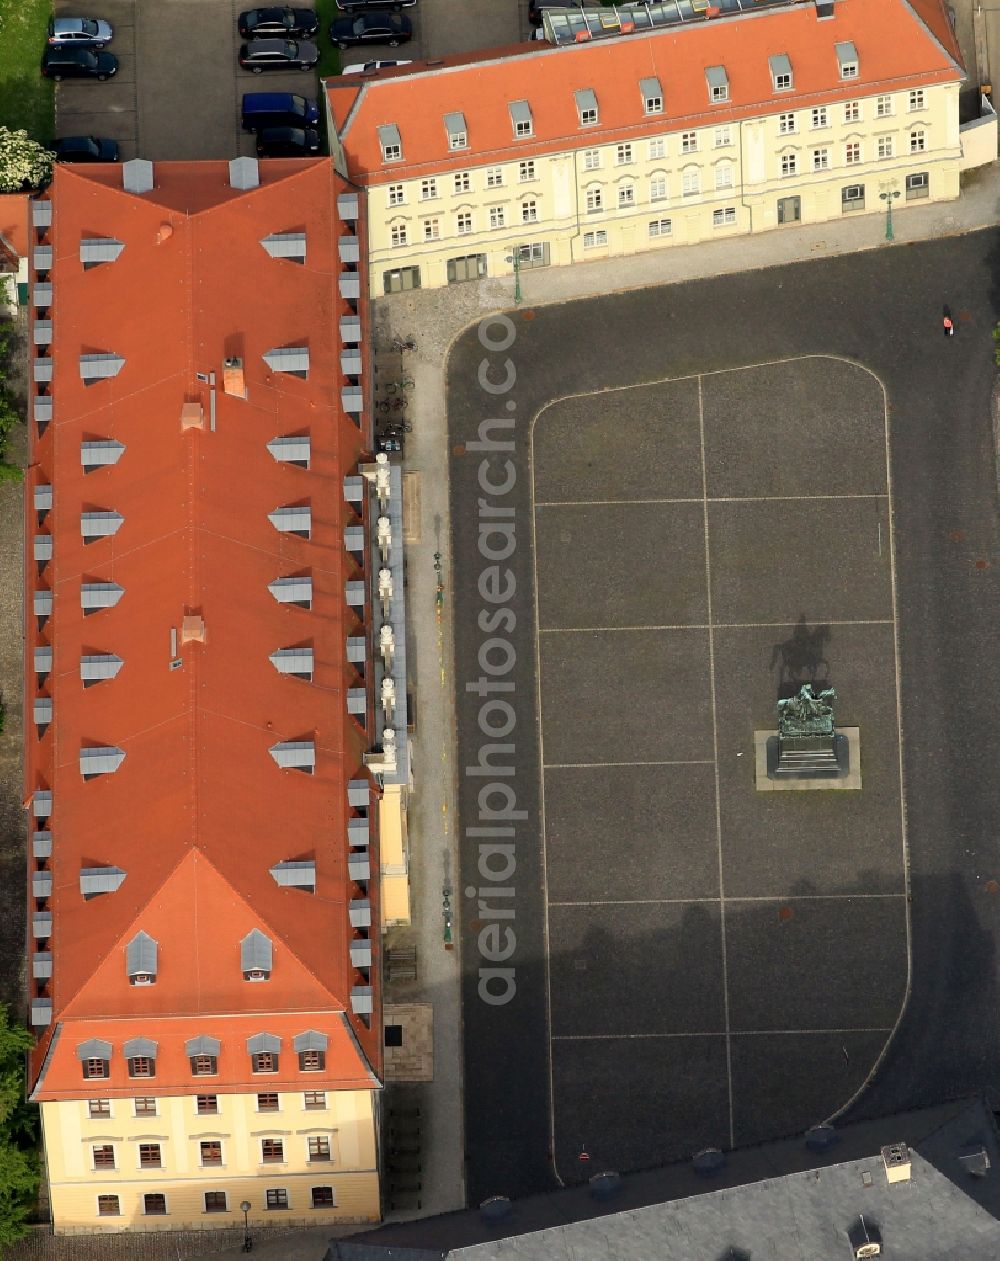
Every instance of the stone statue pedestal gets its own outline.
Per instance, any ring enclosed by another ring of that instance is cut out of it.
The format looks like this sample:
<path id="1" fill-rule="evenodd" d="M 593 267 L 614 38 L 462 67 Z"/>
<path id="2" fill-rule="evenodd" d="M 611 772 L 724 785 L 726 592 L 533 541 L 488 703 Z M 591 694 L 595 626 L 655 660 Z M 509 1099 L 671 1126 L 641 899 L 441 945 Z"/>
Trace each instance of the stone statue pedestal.
<path id="1" fill-rule="evenodd" d="M 862 786 L 860 755 L 860 730 L 856 727 L 842 727 L 831 733 L 796 736 L 781 736 L 775 731 L 754 731 L 756 791 L 818 790 L 860 790 Z"/>
<path id="2" fill-rule="evenodd" d="M 788 776 L 803 778 L 827 777 L 838 778 L 848 773 L 848 750 L 846 738 L 835 732 L 821 734 L 799 735 L 779 735 L 768 741 L 768 777 L 775 778 Z"/>

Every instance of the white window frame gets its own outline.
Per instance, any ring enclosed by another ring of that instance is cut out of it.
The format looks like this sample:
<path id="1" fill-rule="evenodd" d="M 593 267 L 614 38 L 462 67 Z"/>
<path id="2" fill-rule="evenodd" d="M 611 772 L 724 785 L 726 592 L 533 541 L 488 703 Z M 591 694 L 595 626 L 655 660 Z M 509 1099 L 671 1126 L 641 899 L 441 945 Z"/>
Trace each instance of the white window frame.
<path id="1" fill-rule="evenodd" d="M 681 132 L 681 154 L 690 154 L 698 151 L 698 133 L 694 131 Z"/>
<path id="2" fill-rule="evenodd" d="M 909 153 L 913 155 L 927 152 L 926 130 L 921 128 L 910 130 L 909 137 Z"/>
<path id="3" fill-rule="evenodd" d="M 894 103 L 891 95 L 884 94 L 876 97 L 876 103 L 875 114 L 876 118 L 885 118 L 892 117 L 894 113 Z"/>
<path id="4" fill-rule="evenodd" d="M 876 155 L 879 160 L 885 160 L 894 158 L 894 137 L 890 134 L 884 134 L 876 137 Z"/>
<path id="5" fill-rule="evenodd" d="M 607 229 L 594 229 L 583 234 L 583 245 L 585 249 L 606 247 L 608 243 Z"/>
<path id="6" fill-rule="evenodd" d="M 648 236 L 651 238 L 660 238 L 672 235 L 672 220 L 669 218 L 658 219 L 650 220 L 648 224 Z"/>
<path id="7" fill-rule="evenodd" d="M 789 178 L 798 175 L 797 158 L 797 153 L 793 152 L 789 152 L 780 154 L 781 178 Z"/>
<path id="8" fill-rule="evenodd" d="M 812 129 L 821 129 L 829 126 L 829 114 L 827 105 L 812 107 L 810 115 Z"/>
<path id="9" fill-rule="evenodd" d="M 908 107 L 910 112 L 921 111 L 926 108 L 925 89 L 919 88 L 910 90 L 908 96 Z"/>
<path id="10" fill-rule="evenodd" d="M 505 206 L 489 206 L 490 228 L 491 230 L 504 228 L 506 226 L 505 217 Z"/>
<path id="11" fill-rule="evenodd" d="M 860 100 L 852 100 L 844 103 L 843 120 L 845 124 L 857 123 L 861 121 L 862 117 L 862 104 Z"/>
<path id="12" fill-rule="evenodd" d="M 603 187 L 599 185 L 590 185 L 585 190 L 585 201 L 587 213 L 592 214 L 601 212 L 604 208 L 603 203 Z"/>
<path id="13" fill-rule="evenodd" d="M 700 195 L 701 190 L 700 171 L 699 167 L 688 167 L 682 171 L 682 196 L 686 198 L 692 197 Z"/>
<path id="14" fill-rule="evenodd" d="M 797 118 L 795 112 L 786 112 L 778 114 L 778 131 L 779 135 L 788 135 L 797 133 Z"/>
<path id="15" fill-rule="evenodd" d="M 732 130 L 730 125 L 717 126 L 714 130 L 714 148 L 720 148 L 729 147 L 732 143 L 731 134 Z"/>
<path id="16" fill-rule="evenodd" d="M 455 172 L 453 179 L 453 190 L 454 194 L 459 195 L 471 192 L 471 175 L 469 171 Z"/>
<path id="17" fill-rule="evenodd" d="M 863 154 L 862 143 L 859 139 L 845 142 L 845 165 L 858 165 L 862 163 L 863 159 Z M 852 156 L 852 150 L 856 150 L 856 156 Z"/>
<path id="18" fill-rule="evenodd" d="M 456 214 L 456 233 L 462 236 L 474 232 L 472 211 L 461 211 Z"/>
<path id="19" fill-rule="evenodd" d="M 425 243 L 440 240 L 440 219 L 436 217 L 434 218 L 426 219 L 422 221 L 422 239 Z"/>
<path id="20" fill-rule="evenodd" d="M 390 208 L 405 204 L 405 185 L 401 183 L 399 184 L 392 184 L 387 186 L 387 205 Z"/>
<path id="21" fill-rule="evenodd" d="M 668 178 L 666 174 L 658 172 L 650 176 L 650 201 L 655 202 L 668 200 Z"/>
<path id="22" fill-rule="evenodd" d="M 590 171 L 600 169 L 601 165 L 601 153 L 598 148 L 584 150 L 583 156 L 584 160 L 583 170 Z"/>
<path id="23" fill-rule="evenodd" d="M 434 176 L 421 180 L 420 201 L 436 199 L 438 195 L 437 184 L 437 180 Z"/>
<path id="24" fill-rule="evenodd" d="M 407 226 L 404 222 L 403 224 L 390 224 L 390 243 L 392 248 L 405 248 L 408 244 L 408 237 Z"/>
<path id="25" fill-rule="evenodd" d="M 826 171 L 830 169 L 830 149 L 825 147 L 813 150 L 812 157 L 812 168 L 814 172 Z"/>
<path id="26" fill-rule="evenodd" d="M 635 206 L 636 202 L 635 195 L 635 184 L 631 182 L 625 182 L 618 185 L 617 200 L 618 210 L 629 209 Z"/>
<path id="27" fill-rule="evenodd" d="M 533 199 L 528 199 L 521 202 L 521 224 L 538 223 L 538 207 L 537 200 Z"/>
<path id="28" fill-rule="evenodd" d="M 715 169 L 715 191 L 726 191 L 734 187 L 734 171 L 732 162 L 726 161 L 718 164 Z"/>
<path id="29" fill-rule="evenodd" d="M 501 166 L 486 168 L 486 187 L 491 188 L 504 186 L 504 172 Z"/>
<path id="30" fill-rule="evenodd" d="M 519 182 L 533 182 L 537 177 L 535 159 L 521 160 L 518 165 L 518 176 Z"/>
<path id="31" fill-rule="evenodd" d="M 724 207 L 713 210 L 713 228 L 733 226 L 737 223 L 735 207 Z"/>
<path id="32" fill-rule="evenodd" d="M 632 142 L 623 142 L 616 145 L 616 152 L 615 165 L 619 166 L 632 164 L 634 158 Z"/>

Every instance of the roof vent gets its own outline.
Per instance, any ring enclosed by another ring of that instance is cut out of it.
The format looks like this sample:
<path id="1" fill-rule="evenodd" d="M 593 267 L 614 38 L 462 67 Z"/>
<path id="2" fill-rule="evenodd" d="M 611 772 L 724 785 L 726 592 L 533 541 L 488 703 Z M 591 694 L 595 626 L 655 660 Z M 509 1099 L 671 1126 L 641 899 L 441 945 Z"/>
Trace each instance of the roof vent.
<path id="1" fill-rule="evenodd" d="M 490 1225 L 502 1222 L 510 1218 L 513 1212 L 513 1207 L 508 1197 L 497 1195 L 484 1200 L 479 1206 L 480 1216 L 484 1223 Z"/>
<path id="2" fill-rule="evenodd" d="M 79 759 L 80 774 L 87 780 L 117 771 L 124 760 L 126 755 L 124 750 L 114 746 L 94 746 L 80 748 Z"/>
<path id="3" fill-rule="evenodd" d="M 191 642 L 206 642 L 206 627 L 204 619 L 198 614 L 187 614 L 182 618 L 181 629 L 181 645 Z"/>
<path id="4" fill-rule="evenodd" d="M 92 382 L 117 376 L 123 367 L 125 362 L 124 357 L 108 352 L 101 352 L 89 354 L 81 354 L 79 360 L 79 368 L 81 379 L 88 384 Z"/>
<path id="5" fill-rule="evenodd" d="M 103 894 L 116 892 L 126 878 L 126 873 L 117 866 L 102 866 L 104 867 L 85 868 L 80 871 L 79 882 L 81 896 L 88 900 Z"/>
<path id="6" fill-rule="evenodd" d="M 134 194 L 143 194 L 154 188 L 153 165 L 150 161 L 139 159 L 133 159 L 122 164 L 123 188 L 127 191 Z"/>
<path id="7" fill-rule="evenodd" d="M 905 1142 L 882 1147 L 881 1153 L 885 1167 L 887 1180 L 890 1184 L 909 1181 L 911 1177 L 911 1164 L 909 1151 Z"/>
<path id="8" fill-rule="evenodd" d="M 876 1225 L 861 1215 L 857 1221 L 847 1232 L 853 1250 L 853 1254 L 857 1261 L 880 1256 L 882 1252 L 882 1242 L 881 1233 Z"/>
<path id="9" fill-rule="evenodd" d="M 991 1168 L 991 1163 L 989 1155 L 985 1147 L 981 1144 L 969 1144 L 961 1149 L 957 1158 L 964 1171 L 971 1176 L 981 1178 L 985 1177 Z"/>
<path id="10" fill-rule="evenodd" d="M 247 399 L 247 392 L 242 357 L 229 357 L 224 360 L 223 379 L 223 390 L 226 395 L 243 399 Z"/>
<path id="11" fill-rule="evenodd" d="M 255 158 L 245 157 L 239 157 L 229 162 L 229 168 L 230 184 L 232 188 L 245 191 L 258 187 L 260 183 L 258 162 Z"/>
<path id="12" fill-rule="evenodd" d="M 199 401 L 185 401 L 181 408 L 181 430 L 186 431 L 190 429 L 204 429 L 204 409 Z"/>
<path id="13" fill-rule="evenodd" d="M 140 931 L 129 942 L 126 948 L 126 964 L 127 976 L 132 984 L 137 985 L 154 983 L 157 975 L 158 961 L 158 951 L 157 942 L 144 932 Z"/>
<path id="14" fill-rule="evenodd" d="M 289 232 L 285 233 L 272 234 L 262 239 L 260 243 L 266 252 L 273 258 L 283 258 L 304 264 L 306 256 L 306 232 Z"/>
<path id="15" fill-rule="evenodd" d="M 173 234 L 173 227 L 171 223 L 163 220 L 157 232 L 156 239 L 157 244 L 161 244 L 167 241 Z"/>
<path id="16" fill-rule="evenodd" d="M 272 757 L 279 767 L 299 770 L 309 774 L 314 774 L 316 764 L 315 745 L 313 741 L 286 741 L 271 746 L 269 750 Z"/>
<path id="17" fill-rule="evenodd" d="M 726 1159 L 722 1151 L 715 1147 L 709 1147 L 695 1154 L 692 1161 L 695 1171 L 702 1176 L 712 1176 L 720 1172 L 725 1167 Z"/>
<path id="18" fill-rule="evenodd" d="M 118 603 L 124 593 L 124 588 L 115 583 L 83 583 L 80 588 L 81 607 L 85 615 L 100 609 L 112 607 Z"/>
<path id="19" fill-rule="evenodd" d="M 253 929 L 240 942 L 241 958 L 241 970 L 245 980 L 266 980 L 270 976 L 273 962 L 272 941 L 258 929 Z"/>
<path id="20" fill-rule="evenodd" d="M 297 861 L 281 861 L 270 868 L 270 873 L 276 884 L 282 887 L 303 889 L 315 893 L 316 879 L 316 867 L 315 860 L 299 860 Z"/>
<path id="21" fill-rule="evenodd" d="M 293 604 L 310 609 L 312 601 L 312 579 L 308 575 L 300 577 L 284 577 L 276 579 L 268 585 L 268 589 L 278 603 Z"/>

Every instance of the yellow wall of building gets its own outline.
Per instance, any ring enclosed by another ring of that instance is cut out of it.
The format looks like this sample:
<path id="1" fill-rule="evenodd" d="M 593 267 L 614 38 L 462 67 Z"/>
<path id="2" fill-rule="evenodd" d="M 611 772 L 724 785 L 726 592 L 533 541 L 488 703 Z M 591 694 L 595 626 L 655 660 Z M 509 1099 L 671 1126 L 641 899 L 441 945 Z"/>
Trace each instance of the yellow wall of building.
<path id="1" fill-rule="evenodd" d="M 779 228 L 779 201 L 799 197 L 799 222 L 812 223 L 884 211 L 883 191 L 900 193 L 894 208 L 958 197 L 961 154 L 957 84 L 857 98 L 857 119 L 842 100 L 828 105 L 823 117 L 789 99 L 786 120 L 776 115 L 631 141 L 625 154 L 595 133 L 593 146 L 534 159 L 528 168 L 520 159 L 443 174 L 368 189 L 371 286 L 375 296 L 385 292 L 385 273 L 393 273 L 392 289 L 400 269 L 419 267 L 422 289 L 447 285 L 449 259 L 485 254 L 487 276 L 511 275 L 513 248 L 531 243 L 554 265 L 703 241 L 717 237 Z M 852 185 L 864 185 L 864 200 L 844 209 L 843 190 Z M 632 200 L 620 200 L 619 189 L 632 187 Z M 924 186 L 913 178 L 927 174 Z"/>
<path id="2" fill-rule="evenodd" d="M 42 1103 L 41 1108 L 53 1221 L 56 1232 L 198 1229 L 242 1223 L 241 1201 L 251 1202 L 250 1222 L 377 1221 L 380 1207 L 374 1091 L 327 1091 L 323 1108 L 306 1108 L 302 1092 L 279 1094 L 279 1111 L 258 1110 L 257 1095 L 217 1095 L 219 1114 L 198 1114 L 195 1096 L 156 1098 L 157 1115 L 136 1115 L 134 1099 L 111 1100 L 111 1117 L 91 1117 L 88 1100 Z M 139 1144 L 160 1144 L 161 1168 L 141 1168 Z M 202 1164 L 201 1141 L 222 1142 L 222 1165 Z M 148 1192 L 166 1195 L 166 1215 L 145 1213 L 143 1196 Z M 264 1162 L 260 1145 L 264 1139 L 282 1141 L 282 1162 Z M 97 1198 L 104 1193 L 119 1196 L 119 1216 L 101 1216 Z M 94 1146 L 114 1147 L 115 1168 L 95 1168 Z M 331 1187 L 335 1202 L 334 1207 L 312 1207 L 312 1187 Z M 226 1192 L 228 1211 L 205 1211 L 204 1192 Z M 289 1208 L 266 1208 L 268 1188 L 286 1190 Z M 330 1159 L 309 1157 L 309 1138 L 329 1140 Z"/>

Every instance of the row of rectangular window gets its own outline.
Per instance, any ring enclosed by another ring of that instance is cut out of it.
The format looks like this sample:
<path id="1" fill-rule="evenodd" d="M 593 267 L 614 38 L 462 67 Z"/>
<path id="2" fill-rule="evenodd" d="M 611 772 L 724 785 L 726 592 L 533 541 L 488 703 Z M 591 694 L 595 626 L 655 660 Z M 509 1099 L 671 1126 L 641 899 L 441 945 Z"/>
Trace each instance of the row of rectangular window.
<path id="1" fill-rule="evenodd" d="M 141 1196 L 143 1214 L 147 1216 L 167 1215 L 169 1211 L 166 1194 L 151 1192 Z M 315 1209 L 335 1208 L 337 1204 L 333 1186 L 315 1186 L 310 1188 L 311 1207 Z M 272 1188 L 265 1191 L 264 1208 L 269 1211 L 289 1209 L 292 1205 L 286 1188 Z M 207 1191 L 202 1194 L 205 1213 L 229 1212 L 228 1193 L 224 1191 Z M 99 1217 L 116 1217 L 121 1215 L 121 1196 L 108 1193 L 97 1196 L 97 1211 Z"/>
<path id="2" fill-rule="evenodd" d="M 487 255 L 474 254 L 465 257 L 449 259 L 447 263 L 448 282 L 453 283 L 482 278 L 487 275 Z M 384 290 L 387 294 L 421 288 L 419 266 L 387 270 L 383 275 Z M 906 199 L 912 200 L 929 197 L 929 176 L 927 172 L 908 174 L 905 179 Z M 864 208 L 864 185 L 847 185 L 842 191 L 842 207 L 844 211 Z M 713 228 L 733 226 L 737 223 L 736 207 L 722 207 L 713 210 Z M 583 233 L 583 248 L 589 249 L 607 246 L 609 238 L 607 229 L 596 229 Z M 648 221 L 648 234 L 651 239 L 672 235 L 672 219 L 659 218 Z M 537 251 L 540 260 L 544 249 L 544 262 L 548 263 L 548 243 L 519 247 L 528 251 Z M 521 255 L 518 263 L 522 267 L 529 265 Z"/>
<path id="3" fill-rule="evenodd" d="M 217 1115 L 220 1111 L 218 1094 L 201 1094 L 196 1096 L 196 1114 L 201 1115 Z M 133 1099 L 134 1116 L 157 1116 L 157 1099 L 152 1097 L 138 1097 Z M 112 1104 L 110 1099 L 89 1099 L 88 1104 L 89 1118 L 110 1118 L 112 1114 Z M 326 1106 L 326 1091 L 305 1091 L 303 1095 L 303 1109 L 308 1110 L 324 1110 Z M 257 1111 L 280 1111 L 280 1097 L 278 1093 L 267 1092 L 257 1094 Z"/>
<path id="4" fill-rule="evenodd" d="M 156 1074 L 156 1059 L 150 1056 L 133 1056 L 126 1060 L 129 1078 L 153 1078 Z M 83 1078 L 87 1080 L 107 1079 L 110 1075 L 110 1060 L 90 1056 L 82 1061 Z M 316 1072 L 325 1070 L 325 1052 L 318 1050 L 307 1050 L 298 1053 L 298 1067 L 301 1072 Z M 279 1061 L 278 1053 L 265 1051 L 250 1055 L 253 1073 L 277 1073 Z M 218 1070 L 217 1057 L 212 1055 L 196 1055 L 189 1058 L 191 1074 L 195 1076 L 217 1075 Z"/>
<path id="5" fill-rule="evenodd" d="M 584 191 L 587 214 L 600 213 L 604 208 L 604 189 L 594 184 Z M 682 172 L 682 196 L 687 197 L 698 195 L 701 191 L 700 170 L 694 168 Z M 724 191 L 733 187 L 734 169 L 732 163 L 723 163 L 715 169 L 715 191 Z M 617 208 L 627 209 L 637 205 L 635 183 L 625 183 L 617 187 Z M 393 248 L 407 247 L 410 243 L 407 223 L 390 224 L 390 241 Z M 655 176 L 650 179 L 649 201 L 668 200 L 667 176 Z M 441 236 L 441 220 L 437 217 L 421 221 L 423 242 L 439 240 Z M 795 152 L 780 155 L 780 173 L 785 178 L 799 174 L 798 156 Z M 824 148 L 812 151 L 812 172 L 831 170 L 830 149 Z M 489 225 L 491 230 L 507 228 L 506 206 L 488 207 Z M 521 202 L 521 223 L 526 224 L 538 223 L 538 203 L 534 200 Z M 475 230 L 472 212 L 461 212 L 456 217 L 456 231 L 458 235 L 470 234 Z M 883 160 L 895 157 L 892 136 L 877 138 L 878 159 Z M 912 131 L 910 135 L 910 154 L 925 152 L 927 135 L 922 131 Z M 845 161 L 848 166 L 861 162 L 861 142 L 851 142 L 845 146 Z"/>
<path id="6" fill-rule="evenodd" d="M 891 117 L 895 111 L 895 98 L 889 94 L 875 96 L 875 118 Z M 577 106 L 582 126 L 596 126 L 599 120 L 596 100 Z M 843 122 L 858 123 L 862 117 L 862 100 L 852 100 L 843 104 Z M 907 103 L 909 112 L 918 112 L 927 108 L 924 88 L 908 90 Z M 728 100 L 728 82 L 724 81 L 724 70 L 720 66 L 709 69 L 722 71 L 723 78 L 709 88 L 713 103 Z M 810 110 L 811 127 L 829 126 L 829 106 L 818 106 Z M 698 132 L 681 132 L 681 152 L 694 152 L 698 146 Z M 793 111 L 778 114 L 780 131 L 795 131 L 798 117 Z M 455 192 L 469 192 L 472 185 L 469 172 L 460 172 L 453 177 Z M 519 180 L 536 179 L 534 159 L 519 162 Z M 500 186 L 504 180 L 503 167 L 487 168 L 487 187 Z M 728 125 L 714 128 L 716 147 L 731 143 L 731 129 Z M 437 178 L 432 178 L 421 181 L 421 199 L 437 196 Z M 662 112 L 662 98 L 653 95 L 646 100 L 645 114 L 654 115 Z M 616 145 L 616 159 L 619 163 L 633 160 L 631 155 L 622 158 L 622 149 L 632 151 L 632 143 Z M 467 135 L 462 131 L 460 144 L 449 144 L 452 151 L 467 148 Z M 393 146 L 393 154 L 386 161 L 402 160 L 401 146 Z M 529 122 L 528 130 L 515 133 L 521 138 L 532 135 Z M 649 142 L 651 146 L 665 145 L 663 137 Z M 595 160 L 599 162 L 600 150 L 587 150 L 584 155 L 599 155 Z M 662 152 L 649 157 L 662 156 Z M 391 190 L 402 186 L 389 186 Z"/>
<path id="7" fill-rule="evenodd" d="M 332 1161 L 330 1136 L 307 1136 L 306 1157 L 309 1162 Z M 163 1167 L 161 1143 L 137 1143 L 138 1165 L 140 1169 Z M 114 1144 L 94 1144 L 92 1148 L 93 1166 L 95 1170 L 113 1170 L 117 1168 L 116 1148 Z M 206 1140 L 199 1143 L 199 1153 L 202 1166 L 218 1166 L 223 1164 L 223 1149 L 221 1140 Z M 261 1142 L 261 1164 L 285 1162 L 283 1139 L 265 1138 Z"/>

